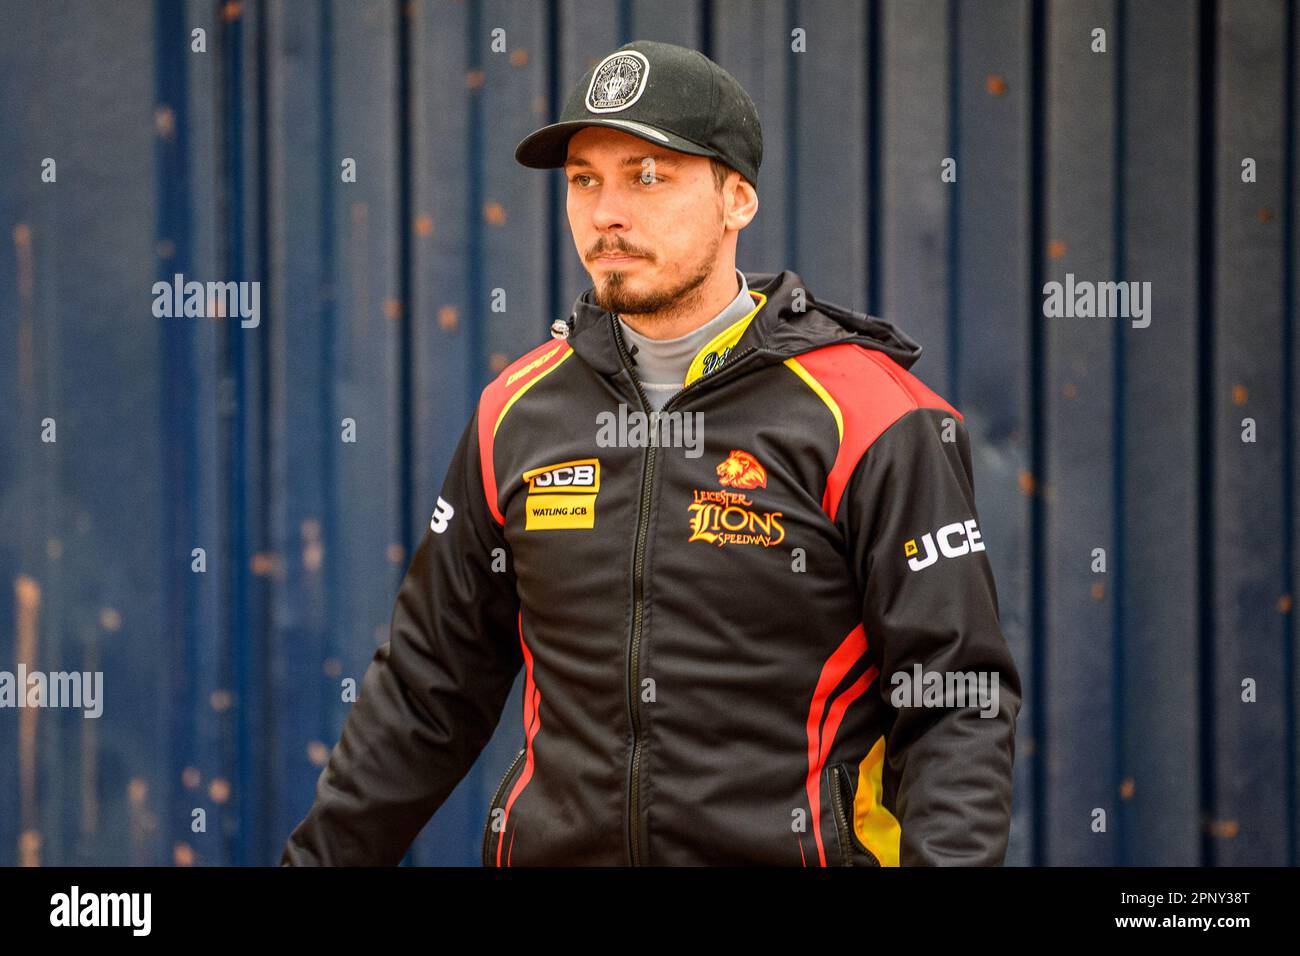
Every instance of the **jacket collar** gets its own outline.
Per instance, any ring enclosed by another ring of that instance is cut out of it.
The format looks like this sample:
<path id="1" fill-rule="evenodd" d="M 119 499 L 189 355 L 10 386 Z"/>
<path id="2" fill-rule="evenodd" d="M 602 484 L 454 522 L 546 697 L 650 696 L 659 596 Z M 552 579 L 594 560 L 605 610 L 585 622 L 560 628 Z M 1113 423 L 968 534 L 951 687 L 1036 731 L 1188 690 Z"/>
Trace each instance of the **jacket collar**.
<path id="1" fill-rule="evenodd" d="M 816 300 L 797 273 L 787 269 L 777 273 L 744 272 L 750 294 L 755 297 L 756 310 L 733 345 L 730 357 L 753 348 L 759 357 L 754 363 L 755 367 L 775 363 L 822 346 L 840 342 L 852 342 L 887 354 L 905 369 L 913 365 L 922 352 L 921 346 L 890 322 L 843 306 Z M 553 334 L 565 338 L 580 358 L 601 374 L 614 375 L 623 369 L 615 328 L 617 320 L 613 313 L 596 306 L 592 300 L 594 289 L 590 287 L 577 297 L 569 318 L 556 323 Z"/>

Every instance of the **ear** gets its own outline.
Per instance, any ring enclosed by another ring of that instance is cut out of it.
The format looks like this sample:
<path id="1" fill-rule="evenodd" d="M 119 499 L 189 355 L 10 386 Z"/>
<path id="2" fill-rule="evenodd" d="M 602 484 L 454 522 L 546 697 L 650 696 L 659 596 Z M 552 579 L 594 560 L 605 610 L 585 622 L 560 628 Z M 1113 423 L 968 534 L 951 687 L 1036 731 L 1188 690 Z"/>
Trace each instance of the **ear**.
<path id="1" fill-rule="evenodd" d="M 758 207 L 758 198 L 755 188 L 738 173 L 733 171 L 728 177 L 723 189 L 724 204 L 729 204 L 724 222 L 727 228 L 739 231 L 747 226 L 755 217 Z"/>

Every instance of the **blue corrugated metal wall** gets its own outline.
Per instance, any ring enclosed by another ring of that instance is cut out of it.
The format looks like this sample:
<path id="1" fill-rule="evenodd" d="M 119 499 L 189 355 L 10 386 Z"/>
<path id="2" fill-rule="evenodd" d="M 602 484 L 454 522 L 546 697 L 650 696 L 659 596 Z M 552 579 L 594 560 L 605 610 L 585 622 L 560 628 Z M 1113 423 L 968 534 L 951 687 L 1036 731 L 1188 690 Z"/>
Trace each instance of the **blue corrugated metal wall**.
<path id="1" fill-rule="evenodd" d="M 504 363 L 534 345 L 588 283 L 568 236 L 561 174 L 518 167 L 513 145 L 557 113 L 565 92 L 596 59 L 633 37 L 695 45 L 738 76 L 766 123 L 760 214 L 739 242 L 743 270 L 796 269 L 820 298 L 868 308 L 909 330 L 927 350 L 914 371 L 963 410 L 975 442 L 976 486 L 1006 631 L 1028 688 L 1019 730 L 1011 864 L 1297 864 L 1296 472 L 1297 130 L 1300 120 L 1296 0 L 863 0 L 643 0 L 90 3 L 53 0 L 0 9 L 0 216 L 3 220 L 0 486 L 0 670 L 103 670 L 105 716 L 52 709 L 0 710 L 0 863 L 269 863 L 310 802 L 315 780 L 347 714 L 338 681 L 360 676 L 387 628 L 396 588 L 478 391 Z M 413 862 L 475 864 L 489 794 L 522 737 L 518 686 L 495 740 L 411 850 Z M 1152 324 L 1042 317 L 1042 283 L 1066 277 L 1152 282 Z M 151 284 L 179 272 L 197 280 L 260 280 L 262 321 L 153 318 Z M 342 419 L 356 421 L 357 443 L 340 442 Z M 344 158 L 356 160 L 356 183 L 339 181 Z M 44 418 L 56 420 L 58 442 L 41 442 Z M 1257 161 L 1258 182 L 1242 182 L 1243 159 Z M 44 158 L 57 160 L 57 182 L 41 181 Z M 944 158 L 956 160 L 957 182 L 940 181 Z M 1094 807 L 1107 811 L 1107 832 L 1092 832 Z M 1243 418 L 1256 421 L 1257 441 L 1241 441 Z M 1093 548 L 1105 548 L 1107 572 L 1093 572 Z M 1258 701 L 1242 702 L 1245 679 L 1258 682 Z M 487 307 L 500 287 L 508 310 Z M 190 571 L 199 546 L 208 570 Z"/>

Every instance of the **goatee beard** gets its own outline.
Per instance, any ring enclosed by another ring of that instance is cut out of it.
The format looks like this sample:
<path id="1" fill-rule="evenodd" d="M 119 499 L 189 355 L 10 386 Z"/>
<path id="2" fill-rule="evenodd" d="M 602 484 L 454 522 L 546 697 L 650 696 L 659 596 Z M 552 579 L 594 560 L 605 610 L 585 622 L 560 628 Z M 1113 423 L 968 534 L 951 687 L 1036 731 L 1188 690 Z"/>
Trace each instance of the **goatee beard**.
<path id="1" fill-rule="evenodd" d="M 682 282 L 679 286 L 642 293 L 634 292 L 625 282 L 625 273 L 615 271 L 607 274 L 603 281 L 596 283 L 593 295 L 594 303 L 604 310 L 622 315 L 630 315 L 657 313 L 673 308 L 689 306 L 691 297 L 698 297 L 698 291 L 710 274 L 707 267 Z"/>

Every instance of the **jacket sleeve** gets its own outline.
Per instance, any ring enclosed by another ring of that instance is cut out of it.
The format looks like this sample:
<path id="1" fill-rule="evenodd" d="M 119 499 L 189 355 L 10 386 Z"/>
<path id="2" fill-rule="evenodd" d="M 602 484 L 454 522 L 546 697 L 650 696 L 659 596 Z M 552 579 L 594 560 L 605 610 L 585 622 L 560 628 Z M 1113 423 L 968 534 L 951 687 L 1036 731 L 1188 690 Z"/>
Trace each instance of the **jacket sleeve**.
<path id="1" fill-rule="evenodd" d="M 862 617 L 871 656 L 881 672 L 876 687 L 894 714 L 886 742 L 885 800 L 894 807 L 901 830 L 900 865 L 1001 865 L 1009 838 L 1015 727 L 1021 701 L 1020 677 L 1000 626 L 995 582 L 979 528 L 974 496 L 969 437 L 962 420 L 945 409 L 922 407 L 908 411 L 884 431 L 864 453 L 850 479 L 838 517 L 863 596 Z M 947 685 L 951 674 L 984 675 L 987 696 L 961 701 L 946 693 L 939 706 L 916 706 L 911 690 L 919 676 L 938 675 Z"/>
<path id="2" fill-rule="evenodd" d="M 480 468 L 476 411 L 461 437 L 430 519 L 400 586 L 390 624 L 389 639 L 377 648 L 338 741 L 317 781 L 314 804 L 284 845 L 280 865 L 396 865 L 421 829 L 472 766 L 493 733 L 522 662 L 517 630 L 519 608 L 513 565 L 502 530 L 488 511 Z"/>

